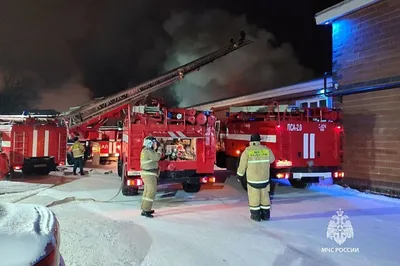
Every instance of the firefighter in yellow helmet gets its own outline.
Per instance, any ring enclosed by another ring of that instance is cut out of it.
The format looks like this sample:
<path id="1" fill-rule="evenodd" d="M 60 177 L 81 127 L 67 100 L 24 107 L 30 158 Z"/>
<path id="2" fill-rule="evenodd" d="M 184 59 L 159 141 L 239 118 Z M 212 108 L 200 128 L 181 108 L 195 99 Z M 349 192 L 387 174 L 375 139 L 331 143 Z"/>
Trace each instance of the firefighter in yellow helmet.
<path id="1" fill-rule="evenodd" d="M 246 173 L 247 181 L 247 189 L 249 202 L 249 206 L 252 220 L 258 221 L 270 219 L 270 199 L 269 195 L 270 187 L 270 165 L 275 161 L 275 157 L 272 151 L 267 147 L 260 143 L 261 139 L 259 134 L 251 134 L 250 144 L 244 151 L 241 156 L 239 166 L 237 170 L 237 176 L 243 177 Z"/>
<path id="2" fill-rule="evenodd" d="M 141 176 L 143 180 L 144 184 L 144 188 L 141 207 L 142 212 L 141 215 L 149 218 L 153 217 L 154 210 L 152 208 L 156 193 L 157 189 L 157 182 L 159 175 L 159 166 L 158 164 L 161 158 L 162 154 L 163 146 L 153 137 L 146 137 L 143 144 L 143 148 L 141 152 L 140 160 L 141 168 Z"/>

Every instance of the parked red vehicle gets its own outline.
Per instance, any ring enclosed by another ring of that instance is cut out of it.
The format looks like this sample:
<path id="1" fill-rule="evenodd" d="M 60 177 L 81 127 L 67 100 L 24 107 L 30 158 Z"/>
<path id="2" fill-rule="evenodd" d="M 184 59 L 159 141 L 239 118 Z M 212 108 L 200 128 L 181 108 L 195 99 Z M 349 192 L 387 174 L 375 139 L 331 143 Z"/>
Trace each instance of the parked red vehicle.
<path id="1" fill-rule="evenodd" d="M 143 144 L 144 138 L 148 136 L 153 136 L 160 142 L 164 143 L 165 150 L 165 154 L 160 163 L 160 184 L 175 183 L 182 183 L 184 191 L 194 193 L 198 192 L 204 183 L 215 183 L 215 178 L 213 175 L 214 169 L 216 140 L 215 137 L 215 117 L 209 112 L 199 112 L 193 109 L 185 109 L 179 108 L 169 109 L 152 106 L 134 106 L 132 112 L 132 116 L 127 116 L 124 122 L 122 156 L 119 164 L 118 171 L 123 180 L 123 195 L 135 195 L 143 184 L 141 178 L 140 155 Z"/>
<path id="2" fill-rule="evenodd" d="M 55 117 L 49 117 L 26 115 L 8 116 L 0 115 L 0 130 L 2 137 L 1 143 L 2 149 L 9 159 L 12 170 L 21 170 L 25 174 L 37 174 L 46 175 L 55 170 L 57 166 L 65 164 L 66 156 L 66 128 L 58 124 Z"/>
<path id="3" fill-rule="evenodd" d="M 218 140 L 217 167 L 228 167 L 229 170 L 236 171 L 240 155 L 249 143 L 250 135 L 257 132 L 261 135 L 261 143 L 265 144 L 274 152 L 276 160 L 271 167 L 271 179 L 288 179 L 293 187 L 300 188 L 305 188 L 311 183 L 317 183 L 322 179 L 332 178 L 336 181 L 344 177 L 344 172 L 340 170 L 343 157 L 342 143 L 343 129 L 340 122 L 341 116 L 340 110 L 324 108 L 310 108 L 302 109 L 285 105 L 280 105 L 276 102 L 272 105 L 231 107 L 227 120 L 223 123 L 217 123 Z M 240 181 L 246 190 L 247 182 L 245 177 Z"/>

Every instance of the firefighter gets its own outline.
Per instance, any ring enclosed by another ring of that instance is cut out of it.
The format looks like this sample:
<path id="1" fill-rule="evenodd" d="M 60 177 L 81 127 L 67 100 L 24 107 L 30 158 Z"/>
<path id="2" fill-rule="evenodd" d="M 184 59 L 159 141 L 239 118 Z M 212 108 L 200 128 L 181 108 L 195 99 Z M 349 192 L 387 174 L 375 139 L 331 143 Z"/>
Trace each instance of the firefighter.
<path id="1" fill-rule="evenodd" d="M 269 195 L 270 187 L 270 165 L 275 161 L 275 157 L 272 151 L 267 147 L 260 143 L 261 139 L 259 134 L 251 134 L 250 145 L 245 149 L 240 158 L 240 162 L 237 171 L 237 176 L 243 177 L 246 173 L 247 181 L 247 187 L 250 211 L 251 215 L 250 218 L 256 221 L 269 220 L 270 216 L 270 199 Z"/>
<path id="2" fill-rule="evenodd" d="M 163 145 L 157 142 L 155 138 L 150 136 L 145 138 L 142 149 L 140 158 L 141 172 L 141 176 L 143 180 L 144 184 L 144 188 L 141 207 L 142 212 L 141 215 L 149 218 L 153 217 L 154 210 L 152 208 L 156 193 L 157 189 L 157 182 L 159 175 L 159 166 L 158 164 L 161 158 L 162 153 Z"/>
<path id="3" fill-rule="evenodd" d="M 74 138 L 74 144 L 73 144 L 71 149 L 73 154 L 74 159 L 73 174 L 77 176 L 76 171 L 79 166 L 81 176 L 82 175 L 84 175 L 83 167 L 84 159 L 85 148 L 79 140 L 78 136 Z"/>

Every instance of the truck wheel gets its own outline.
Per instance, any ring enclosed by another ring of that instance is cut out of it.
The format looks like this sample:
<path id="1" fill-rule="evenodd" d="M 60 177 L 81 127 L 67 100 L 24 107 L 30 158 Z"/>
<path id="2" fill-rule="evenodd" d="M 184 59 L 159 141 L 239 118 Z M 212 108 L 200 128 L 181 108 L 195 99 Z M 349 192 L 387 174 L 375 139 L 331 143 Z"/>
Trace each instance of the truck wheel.
<path id="1" fill-rule="evenodd" d="M 226 160 L 227 159 L 226 156 L 225 152 L 219 151 L 216 154 L 216 166 L 220 168 L 224 168 L 228 167 L 225 165 L 227 165 Z"/>
<path id="2" fill-rule="evenodd" d="M 289 181 L 292 187 L 300 189 L 302 189 L 306 188 L 310 186 L 311 185 L 307 183 L 302 181 L 290 179 Z"/>
<path id="3" fill-rule="evenodd" d="M 184 182 L 185 183 L 182 183 L 183 190 L 188 193 L 195 193 L 199 192 L 201 188 L 201 184 L 196 184 Z"/>
<path id="4" fill-rule="evenodd" d="M 117 168 L 118 176 L 121 177 L 122 177 L 122 163 L 119 159 L 118 162 Z"/>
<path id="5" fill-rule="evenodd" d="M 130 187 L 124 186 L 122 189 L 122 194 L 125 196 L 134 196 L 139 194 L 138 189 L 139 188 L 134 187 Z"/>

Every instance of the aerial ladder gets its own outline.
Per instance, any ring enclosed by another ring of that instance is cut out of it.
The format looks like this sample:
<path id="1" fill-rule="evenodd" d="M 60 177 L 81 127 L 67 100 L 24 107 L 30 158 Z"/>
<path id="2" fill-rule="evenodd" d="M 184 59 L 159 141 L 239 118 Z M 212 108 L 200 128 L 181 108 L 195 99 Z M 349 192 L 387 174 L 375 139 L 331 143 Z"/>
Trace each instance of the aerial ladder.
<path id="1" fill-rule="evenodd" d="M 128 104 L 134 104 L 141 100 L 151 93 L 155 92 L 176 82 L 184 78 L 184 76 L 193 72 L 208 64 L 209 64 L 222 57 L 253 42 L 245 38 L 245 34 L 242 30 L 239 40 L 235 41 L 231 39 L 229 44 L 219 49 L 204 56 L 179 67 L 169 71 L 159 77 L 123 91 L 106 97 L 97 98 L 90 102 L 82 106 L 76 107 L 67 112 L 59 115 L 64 121 L 69 131 L 85 132 L 89 130 L 96 130 L 107 121 L 107 119 L 116 115 L 127 108 Z"/>

